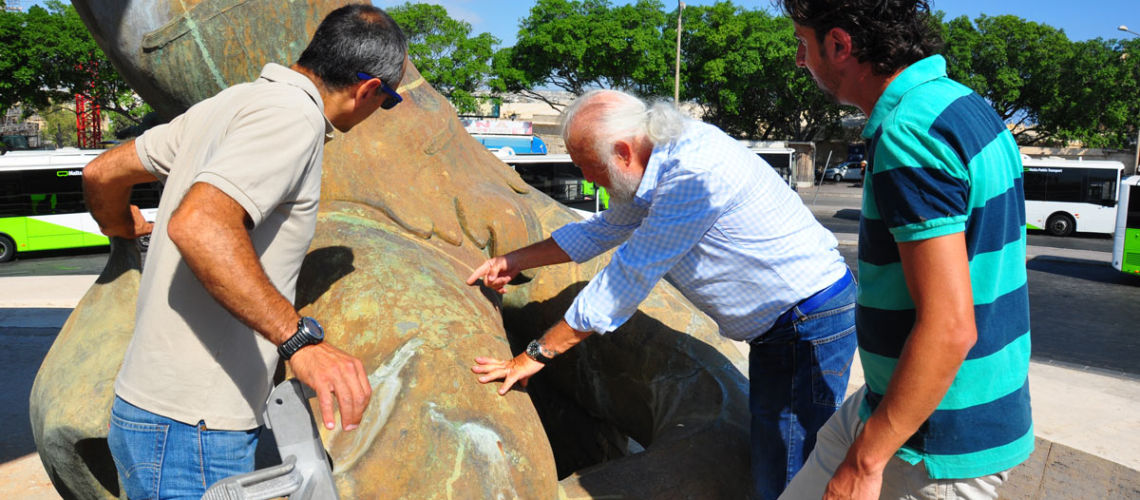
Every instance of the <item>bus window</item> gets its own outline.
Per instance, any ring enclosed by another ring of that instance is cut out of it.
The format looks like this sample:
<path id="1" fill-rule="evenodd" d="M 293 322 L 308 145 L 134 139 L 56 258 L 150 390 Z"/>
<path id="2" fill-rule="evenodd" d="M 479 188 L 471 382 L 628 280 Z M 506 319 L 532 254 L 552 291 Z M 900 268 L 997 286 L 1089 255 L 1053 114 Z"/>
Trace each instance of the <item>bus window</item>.
<path id="1" fill-rule="evenodd" d="M 1117 189 L 1115 172 L 1100 170 L 1088 170 L 1086 176 L 1087 186 L 1086 190 L 1087 198 L 1089 202 L 1101 204 L 1103 206 L 1115 206 Z"/>
<path id="2" fill-rule="evenodd" d="M 0 177 L 0 217 L 6 217 L 24 215 L 30 207 L 28 207 L 30 200 L 26 200 L 19 180 L 10 176 Z"/>
<path id="3" fill-rule="evenodd" d="M 1081 202 L 1082 186 L 1085 173 L 1082 169 L 1065 169 L 1053 176 L 1047 186 L 1046 195 L 1046 201 L 1067 202 Z"/>
<path id="4" fill-rule="evenodd" d="M 1126 227 L 1131 228 L 1140 228 L 1140 185 L 1134 185 L 1130 187 L 1130 202 L 1128 207 Z"/>
<path id="5" fill-rule="evenodd" d="M 1046 193 L 1049 176 L 1035 169 L 1027 169 L 1023 175 L 1023 183 L 1026 200 L 1045 200 Z"/>

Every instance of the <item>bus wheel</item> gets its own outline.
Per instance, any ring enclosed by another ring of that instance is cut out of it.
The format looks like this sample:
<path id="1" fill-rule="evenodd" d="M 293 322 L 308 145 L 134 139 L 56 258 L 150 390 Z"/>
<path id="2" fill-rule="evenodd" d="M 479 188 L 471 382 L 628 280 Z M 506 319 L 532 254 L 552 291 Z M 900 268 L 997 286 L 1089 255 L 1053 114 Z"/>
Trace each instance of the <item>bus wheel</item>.
<path id="1" fill-rule="evenodd" d="M 0 262 L 7 262 L 14 259 L 16 252 L 16 244 L 10 237 L 0 234 Z"/>
<path id="2" fill-rule="evenodd" d="M 1071 234 L 1076 226 L 1073 218 L 1067 214 L 1061 213 L 1051 215 L 1047 220 L 1046 225 L 1047 232 L 1056 236 L 1067 236 Z"/>

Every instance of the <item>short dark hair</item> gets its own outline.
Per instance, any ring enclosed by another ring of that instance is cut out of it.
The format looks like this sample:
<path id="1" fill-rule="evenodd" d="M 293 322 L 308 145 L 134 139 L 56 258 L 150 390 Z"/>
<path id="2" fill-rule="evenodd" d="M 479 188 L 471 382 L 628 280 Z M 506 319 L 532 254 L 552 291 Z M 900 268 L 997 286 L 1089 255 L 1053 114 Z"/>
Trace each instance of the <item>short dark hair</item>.
<path id="1" fill-rule="evenodd" d="M 378 78 L 394 89 L 399 85 L 403 75 L 403 65 L 407 52 L 407 42 L 404 34 L 395 21 L 383 10 L 367 4 L 351 4 L 337 9 L 328 14 L 318 27 L 311 41 L 296 63 L 311 71 L 330 90 L 340 90 L 359 81 L 357 73 L 362 72 Z"/>
<path id="2" fill-rule="evenodd" d="M 938 52 L 942 44 L 936 19 L 931 14 L 927 0 L 777 0 L 787 15 L 797 24 L 813 29 L 821 43 L 830 29 L 839 28 L 849 33 L 853 41 L 853 55 L 862 63 L 871 63 L 874 74 L 889 75 L 902 68 Z"/>

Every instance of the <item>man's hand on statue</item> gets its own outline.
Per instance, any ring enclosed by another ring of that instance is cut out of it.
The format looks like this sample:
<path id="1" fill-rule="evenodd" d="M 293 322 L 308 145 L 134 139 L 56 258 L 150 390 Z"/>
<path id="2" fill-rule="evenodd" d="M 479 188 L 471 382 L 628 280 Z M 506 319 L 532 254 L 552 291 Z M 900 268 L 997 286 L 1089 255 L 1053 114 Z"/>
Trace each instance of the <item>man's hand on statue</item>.
<path id="1" fill-rule="evenodd" d="M 499 256 L 487 260 L 474 271 L 467 279 L 466 284 L 473 285 L 482 278 L 483 285 L 500 293 L 505 293 L 505 287 L 521 270 L 505 256 Z"/>
<path id="2" fill-rule="evenodd" d="M 541 370 L 545 365 L 531 358 L 524 353 L 506 361 L 485 357 L 477 357 L 475 360 L 477 364 L 471 368 L 472 372 L 483 375 L 478 378 L 479 382 L 483 384 L 499 380 L 504 380 L 498 391 L 498 395 L 505 395 L 516 382 L 525 388 L 530 377 Z"/>
<path id="3" fill-rule="evenodd" d="M 342 428 L 347 432 L 357 428 L 370 399 L 372 389 L 360 360 L 326 343 L 321 343 L 300 348 L 290 359 L 291 368 L 298 379 L 310 387 L 317 393 L 321 415 L 326 428 L 330 430 L 335 429 L 335 420 L 333 403 L 334 397 L 340 411 Z"/>

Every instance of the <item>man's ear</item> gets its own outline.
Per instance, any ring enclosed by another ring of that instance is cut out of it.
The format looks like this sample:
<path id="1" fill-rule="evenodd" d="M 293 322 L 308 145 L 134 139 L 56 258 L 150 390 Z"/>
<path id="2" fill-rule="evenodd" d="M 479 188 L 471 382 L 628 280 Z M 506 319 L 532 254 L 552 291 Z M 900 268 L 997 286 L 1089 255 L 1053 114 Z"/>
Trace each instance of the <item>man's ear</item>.
<path id="1" fill-rule="evenodd" d="M 827 34 L 823 42 L 824 46 L 830 51 L 833 58 L 839 61 L 851 57 L 853 53 L 853 41 L 849 32 L 841 28 L 832 28 Z"/>
<path id="2" fill-rule="evenodd" d="M 380 82 L 378 79 L 373 78 L 371 79 L 362 81 L 353 91 L 354 100 L 358 103 L 363 102 L 367 102 L 367 100 L 375 98 L 375 93 L 379 92 Z"/>
<path id="3" fill-rule="evenodd" d="M 623 168 L 627 168 L 631 163 L 633 151 L 632 144 L 626 140 L 617 140 L 613 146 L 613 153 L 617 158 Z"/>

